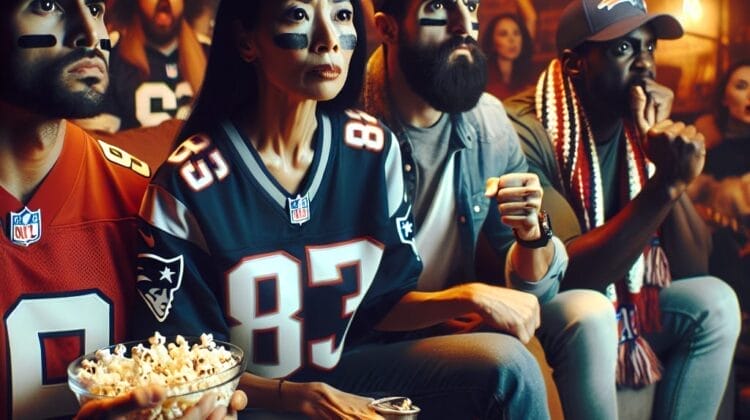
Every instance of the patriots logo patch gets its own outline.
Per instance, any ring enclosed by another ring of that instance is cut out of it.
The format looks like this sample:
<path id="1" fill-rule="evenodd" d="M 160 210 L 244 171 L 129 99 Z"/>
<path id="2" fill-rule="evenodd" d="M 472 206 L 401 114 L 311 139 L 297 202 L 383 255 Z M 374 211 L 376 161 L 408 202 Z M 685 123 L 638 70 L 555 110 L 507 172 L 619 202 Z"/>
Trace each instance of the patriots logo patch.
<path id="1" fill-rule="evenodd" d="M 396 225 L 399 236 L 399 238 L 402 243 L 410 245 L 415 254 L 415 255 L 419 256 L 416 246 L 415 241 L 415 231 L 413 222 L 410 216 L 411 206 L 409 206 L 404 217 L 396 217 Z"/>
<path id="2" fill-rule="evenodd" d="M 153 254 L 138 254 L 138 272 L 136 284 L 138 292 L 158 321 L 163 322 L 167 317 L 172 306 L 175 292 L 180 288 L 183 275 L 184 263 L 182 255 L 170 259 L 166 259 Z"/>
<path id="3" fill-rule="evenodd" d="M 628 3 L 644 12 L 647 12 L 647 8 L 645 0 L 602 0 L 596 7 L 600 10 L 606 8 L 607 11 L 611 10 L 617 5 L 623 3 Z"/>

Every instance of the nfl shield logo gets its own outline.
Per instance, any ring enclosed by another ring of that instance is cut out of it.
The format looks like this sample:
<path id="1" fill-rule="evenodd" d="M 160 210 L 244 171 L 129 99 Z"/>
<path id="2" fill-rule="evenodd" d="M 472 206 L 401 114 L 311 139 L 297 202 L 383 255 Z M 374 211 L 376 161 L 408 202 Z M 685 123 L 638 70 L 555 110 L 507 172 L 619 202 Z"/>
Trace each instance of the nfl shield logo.
<path id="1" fill-rule="evenodd" d="M 178 67 L 176 63 L 169 63 L 165 65 L 165 71 L 168 78 L 172 79 L 176 79 L 179 75 Z"/>
<path id="2" fill-rule="evenodd" d="M 40 240 L 42 227 L 41 220 L 41 210 L 32 211 L 25 207 L 20 213 L 10 212 L 10 223 L 9 228 L 11 241 L 18 245 L 27 246 Z"/>
<path id="3" fill-rule="evenodd" d="M 301 225 L 310 219 L 310 209 L 309 200 L 307 194 L 303 197 L 299 195 L 295 198 L 288 198 L 289 204 L 290 220 L 292 224 L 297 224 Z"/>

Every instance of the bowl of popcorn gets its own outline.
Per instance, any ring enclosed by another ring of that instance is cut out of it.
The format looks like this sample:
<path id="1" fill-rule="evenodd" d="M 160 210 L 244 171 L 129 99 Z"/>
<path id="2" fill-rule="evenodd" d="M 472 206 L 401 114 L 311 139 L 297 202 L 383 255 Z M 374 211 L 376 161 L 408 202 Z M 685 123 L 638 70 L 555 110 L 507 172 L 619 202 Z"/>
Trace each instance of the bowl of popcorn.
<path id="1" fill-rule="evenodd" d="M 80 357 L 68 366 L 68 384 L 81 405 L 92 400 L 111 398 L 129 392 L 135 388 L 156 383 L 166 389 L 166 398 L 160 406 L 131 413 L 127 418 L 170 419 L 179 418 L 208 392 L 216 393 L 217 403 L 227 406 L 245 368 L 246 361 L 242 349 L 229 343 L 214 340 L 211 334 L 204 334 L 199 337 L 189 337 L 177 336 L 170 339 L 158 333 L 146 340 L 123 343 L 101 349 Z"/>
<path id="2" fill-rule="evenodd" d="M 405 397 L 395 396 L 375 400 L 370 403 L 371 407 L 386 420 L 399 420 L 416 419 L 420 410 L 409 398 Z"/>

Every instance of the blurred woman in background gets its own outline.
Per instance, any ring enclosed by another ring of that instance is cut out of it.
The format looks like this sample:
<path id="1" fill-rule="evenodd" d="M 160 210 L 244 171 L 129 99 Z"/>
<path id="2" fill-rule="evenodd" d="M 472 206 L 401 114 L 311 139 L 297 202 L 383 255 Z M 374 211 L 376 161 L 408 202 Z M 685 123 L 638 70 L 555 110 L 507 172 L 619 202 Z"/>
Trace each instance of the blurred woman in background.
<path id="1" fill-rule="evenodd" d="M 487 56 L 488 74 L 486 91 L 501 99 L 509 97 L 532 85 L 536 80 L 532 67 L 533 39 L 519 15 L 508 13 L 498 15 L 491 20 L 484 32 L 481 45 L 483 50 Z"/>

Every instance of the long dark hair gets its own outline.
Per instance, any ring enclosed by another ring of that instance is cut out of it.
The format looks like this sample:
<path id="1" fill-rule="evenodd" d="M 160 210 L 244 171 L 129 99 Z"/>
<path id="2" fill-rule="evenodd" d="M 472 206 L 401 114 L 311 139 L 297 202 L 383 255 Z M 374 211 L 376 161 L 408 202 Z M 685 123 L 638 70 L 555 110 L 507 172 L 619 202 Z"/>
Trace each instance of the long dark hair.
<path id="1" fill-rule="evenodd" d="M 228 117 L 240 109 L 253 114 L 257 113 L 259 91 L 258 86 L 258 76 L 255 65 L 246 62 L 240 58 L 232 23 L 239 21 L 247 31 L 253 31 L 259 23 L 261 4 L 270 0 L 222 0 L 216 16 L 214 33 L 203 85 L 193 107 L 191 114 L 177 138 L 178 143 L 193 134 L 207 131 L 221 118 Z M 355 105 L 362 90 L 367 53 L 366 33 L 362 8 L 359 0 L 351 0 L 354 9 L 353 18 L 358 39 L 353 54 L 346 81 L 342 90 L 334 99 L 318 103 L 318 109 L 325 111 L 343 110 Z"/>
<path id="2" fill-rule="evenodd" d="M 497 68 L 496 62 L 498 57 L 494 45 L 494 31 L 499 22 L 505 19 L 513 20 L 519 28 L 521 34 L 522 42 L 521 50 L 519 55 L 513 63 L 510 86 L 513 88 L 518 88 L 530 83 L 533 77 L 532 70 L 533 41 L 529 32 L 525 24 L 517 14 L 509 13 L 504 13 L 495 16 L 486 27 L 484 34 L 481 38 L 481 47 L 488 59 L 488 65 Z M 498 73 L 501 70 L 497 69 Z"/>
<path id="3" fill-rule="evenodd" d="M 732 63 L 720 80 L 715 92 L 716 123 L 722 135 L 725 135 L 728 127 L 729 119 L 729 110 L 723 103 L 727 86 L 732 75 L 741 67 L 750 67 L 750 58 L 745 58 Z"/>

